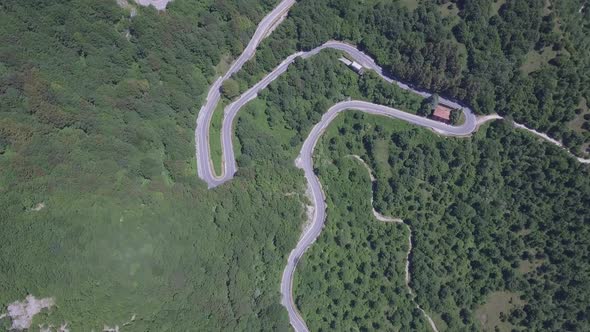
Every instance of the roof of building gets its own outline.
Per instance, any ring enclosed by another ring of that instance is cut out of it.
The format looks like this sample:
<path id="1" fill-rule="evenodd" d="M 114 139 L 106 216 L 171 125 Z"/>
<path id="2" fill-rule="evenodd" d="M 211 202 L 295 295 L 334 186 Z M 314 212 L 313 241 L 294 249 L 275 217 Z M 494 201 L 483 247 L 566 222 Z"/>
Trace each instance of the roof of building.
<path id="1" fill-rule="evenodd" d="M 433 113 L 433 116 L 439 118 L 439 119 L 450 120 L 451 113 L 451 109 L 441 104 L 438 104 L 435 109 Z"/>
<path id="2" fill-rule="evenodd" d="M 359 71 L 363 69 L 362 65 L 361 65 L 358 63 L 354 61 L 353 61 L 351 65 L 351 67 L 357 71 Z"/>
<path id="3" fill-rule="evenodd" d="M 352 63 L 353 62 L 343 57 L 340 57 L 339 60 L 345 64 L 345 65 L 350 66 Z"/>

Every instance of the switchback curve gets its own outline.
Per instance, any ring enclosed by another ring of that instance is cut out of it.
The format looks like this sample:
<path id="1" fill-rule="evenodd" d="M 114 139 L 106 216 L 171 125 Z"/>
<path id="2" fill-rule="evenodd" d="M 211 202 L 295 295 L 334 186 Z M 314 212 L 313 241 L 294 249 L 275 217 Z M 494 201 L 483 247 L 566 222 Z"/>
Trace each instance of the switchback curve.
<path id="1" fill-rule="evenodd" d="M 381 77 L 388 82 L 396 84 L 403 89 L 420 95 L 424 97 L 430 97 L 430 93 L 415 89 L 386 75 L 381 67 L 375 63 L 373 59 L 350 44 L 337 41 L 328 41 L 322 45 L 307 52 L 298 52 L 289 56 L 262 79 L 225 108 L 221 132 L 222 154 L 222 174 L 217 176 L 213 167 L 209 142 L 209 129 L 213 113 L 220 99 L 220 86 L 226 78 L 220 77 L 213 85 L 208 93 L 207 100 L 199 113 L 195 133 L 197 166 L 199 177 L 207 183 L 209 188 L 214 188 L 232 179 L 237 169 L 233 147 L 232 137 L 234 120 L 241 108 L 251 100 L 257 97 L 259 91 L 264 89 L 287 70 L 289 66 L 299 57 L 306 59 L 328 48 L 342 51 L 366 68 L 374 71 Z M 477 119 L 470 109 L 462 106 L 453 101 L 440 97 L 439 101 L 451 107 L 462 110 L 465 115 L 465 123 L 461 127 L 456 127 L 401 111 L 396 111 L 397 118 L 430 128 L 443 135 L 462 136 L 471 134 L 477 127 Z M 378 108 L 384 106 L 371 104 Z"/>
<path id="2" fill-rule="evenodd" d="M 436 130 L 442 134 L 450 136 L 464 136 L 473 132 L 476 128 L 476 121 L 466 121 L 462 126 L 451 126 L 392 108 L 363 101 L 352 100 L 338 103 L 331 107 L 322 117 L 320 121 L 314 126 L 304 142 L 295 165 L 303 170 L 308 184 L 308 192 L 313 203 L 314 210 L 310 226 L 306 228 L 295 248 L 289 255 L 287 265 L 283 273 L 281 284 L 282 303 L 288 310 L 291 324 L 296 331 L 309 331 L 296 308 L 292 295 L 292 289 L 294 273 L 299 260 L 305 252 L 318 237 L 324 225 L 326 214 L 325 196 L 318 178 L 313 169 L 313 151 L 321 136 L 332 121 L 343 111 L 352 110 L 360 111 L 369 114 L 404 120 L 408 122 Z"/>
<path id="3" fill-rule="evenodd" d="M 209 90 L 206 101 L 199 112 L 195 132 L 195 143 L 198 173 L 199 177 L 207 183 L 209 188 L 214 188 L 232 179 L 237 169 L 231 137 L 233 121 L 239 110 L 249 101 L 256 98 L 258 92 L 286 71 L 289 65 L 298 57 L 307 58 L 326 48 L 338 49 L 345 52 L 364 67 L 375 71 L 386 81 L 425 97 L 431 96 L 428 92 L 418 90 L 387 76 L 381 67 L 375 63 L 373 59 L 351 45 L 336 41 L 330 41 L 308 52 L 299 52 L 290 56 L 258 83 L 243 94 L 225 109 L 221 134 L 222 144 L 222 174 L 217 177 L 213 168 L 209 143 L 209 129 L 213 113 L 220 100 L 220 89 L 223 82 L 240 70 L 243 64 L 254 55 L 257 46 L 280 23 L 296 0 L 282 0 L 259 24 L 255 33 L 242 54 L 230 67 L 227 73 L 216 80 Z M 447 99 L 439 98 L 442 102 L 452 107 L 463 111 L 466 120 L 463 125 L 455 127 L 380 105 L 359 101 L 342 102 L 335 105 L 325 114 L 306 139 L 296 163 L 304 171 L 315 208 L 311 224 L 302 235 L 296 247 L 290 254 L 281 284 L 282 302 L 288 310 L 291 323 L 296 331 L 308 331 L 294 304 L 292 298 L 292 284 L 294 271 L 298 260 L 319 235 L 325 219 L 325 207 L 324 196 L 319 181 L 313 172 L 311 155 L 320 135 L 339 112 L 350 109 L 404 120 L 414 124 L 429 128 L 440 134 L 448 136 L 466 136 L 474 132 L 481 123 L 498 117 L 491 117 L 478 121 L 471 110 Z M 517 124 L 516 126 L 527 130 L 561 147 L 561 142 L 553 140 L 538 132 Z M 583 163 L 590 163 L 588 159 L 576 158 Z M 432 327 L 436 331 L 433 321 L 428 320 Z"/>

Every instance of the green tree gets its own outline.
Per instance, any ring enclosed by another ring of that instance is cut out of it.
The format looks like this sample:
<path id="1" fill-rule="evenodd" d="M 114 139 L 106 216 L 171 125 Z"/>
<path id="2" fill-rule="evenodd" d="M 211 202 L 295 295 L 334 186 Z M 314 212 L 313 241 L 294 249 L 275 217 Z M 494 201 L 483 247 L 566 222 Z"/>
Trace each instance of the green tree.
<path id="1" fill-rule="evenodd" d="M 235 80 L 230 78 L 223 82 L 223 84 L 221 88 L 221 90 L 224 96 L 229 99 L 233 99 L 235 97 L 239 95 L 240 91 L 239 83 Z"/>

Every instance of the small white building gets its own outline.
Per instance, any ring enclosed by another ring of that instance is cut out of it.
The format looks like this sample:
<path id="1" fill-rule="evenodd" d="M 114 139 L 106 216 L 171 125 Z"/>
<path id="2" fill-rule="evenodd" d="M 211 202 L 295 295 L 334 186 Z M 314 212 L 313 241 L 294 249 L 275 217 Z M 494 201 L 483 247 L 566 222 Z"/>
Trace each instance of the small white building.
<path id="1" fill-rule="evenodd" d="M 352 63 L 351 61 L 344 57 L 340 57 L 339 60 L 345 64 L 346 66 L 350 66 Z"/>
<path id="2" fill-rule="evenodd" d="M 364 71 L 363 66 L 358 63 L 354 61 L 353 61 L 350 66 L 355 72 L 362 75 Z"/>
<path id="3" fill-rule="evenodd" d="M 364 70 L 363 66 L 355 61 L 351 61 L 346 58 L 342 57 L 338 59 L 339 60 L 354 71 L 360 75 L 364 74 Z"/>

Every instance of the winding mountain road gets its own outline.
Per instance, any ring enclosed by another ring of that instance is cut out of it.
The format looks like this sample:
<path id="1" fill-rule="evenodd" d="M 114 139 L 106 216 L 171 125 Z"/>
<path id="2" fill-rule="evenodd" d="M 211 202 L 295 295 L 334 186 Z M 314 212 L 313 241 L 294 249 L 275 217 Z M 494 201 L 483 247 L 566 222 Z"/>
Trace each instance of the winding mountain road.
<path id="1" fill-rule="evenodd" d="M 216 80 L 209 90 L 205 103 L 201 108 L 198 114 L 195 132 L 195 142 L 198 176 L 206 182 L 210 188 L 217 186 L 230 179 L 234 175 L 224 180 L 216 176 L 213 167 L 210 157 L 209 140 L 209 129 L 213 113 L 220 100 L 221 94 L 220 89 L 223 82 L 231 77 L 234 73 L 238 72 L 241 68 L 255 53 L 256 49 L 260 43 L 281 21 L 296 2 L 296 0 L 282 0 L 275 8 L 260 21 L 253 36 L 242 53 L 230 66 L 227 72 Z"/>
<path id="2" fill-rule="evenodd" d="M 209 142 L 209 130 L 213 114 L 220 100 L 220 89 L 224 81 L 240 70 L 244 63 L 253 56 L 259 43 L 272 32 L 287 14 L 295 0 L 282 0 L 259 24 L 251 40 L 238 59 L 232 63 L 227 73 L 217 79 L 210 88 L 207 98 L 198 115 L 195 132 L 196 154 L 198 175 L 211 189 L 232 179 L 237 169 L 232 142 L 233 124 L 238 111 L 251 100 L 257 97 L 258 93 L 287 70 L 289 65 L 299 57 L 306 59 L 328 48 L 343 51 L 366 69 L 373 70 L 386 81 L 424 97 L 430 97 L 430 93 L 413 88 L 386 75 L 381 67 L 370 57 L 351 45 L 337 41 L 329 41 L 318 47 L 306 52 L 298 52 L 289 56 L 270 73 L 225 108 L 221 131 L 222 153 L 222 174 L 216 175 L 213 167 Z M 304 231 L 295 248 L 290 254 L 283 274 L 280 288 L 282 295 L 282 303 L 287 309 L 291 324 L 296 331 L 308 331 L 307 326 L 297 310 L 292 297 L 293 276 L 299 259 L 320 234 L 326 218 L 326 208 L 325 197 L 319 180 L 313 170 L 313 151 L 321 135 L 338 114 L 347 110 L 354 110 L 376 115 L 403 120 L 413 124 L 431 129 L 444 136 L 467 136 L 476 131 L 479 125 L 486 121 L 501 118 L 497 115 L 478 119 L 470 109 L 450 100 L 440 97 L 440 102 L 457 109 L 461 109 L 465 116 L 465 122 L 459 126 L 453 126 L 381 105 L 356 100 L 340 102 L 331 107 L 322 117 L 321 121 L 314 126 L 304 142 L 296 163 L 297 167 L 303 169 L 308 187 L 308 193 L 313 203 L 314 211 L 309 225 Z M 422 310 L 435 332 L 436 328 L 428 315 Z M 524 128 L 544 138 L 540 133 Z M 589 160 L 577 158 L 583 163 Z M 560 145 L 558 141 L 549 140 L 553 143 Z M 409 272 L 405 280 L 409 283 Z"/>
<path id="3" fill-rule="evenodd" d="M 443 135 L 452 136 L 466 136 L 475 131 L 478 125 L 477 119 L 471 110 L 447 99 L 441 98 L 439 100 L 448 105 L 462 110 L 465 116 L 465 122 L 460 126 L 453 126 L 382 105 L 356 100 L 340 102 L 331 107 L 322 117 L 321 121 L 314 126 L 304 143 L 299 156 L 296 161 L 296 165 L 303 170 L 308 184 L 308 192 L 313 203 L 314 210 L 310 225 L 301 237 L 296 247 L 288 257 L 288 262 L 283 274 L 281 284 L 282 303 L 287 309 L 291 324 L 296 331 L 309 331 L 297 309 L 292 298 L 292 289 L 294 272 L 299 259 L 319 235 L 324 225 L 326 214 L 325 197 L 318 178 L 313 171 L 313 151 L 321 135 L 338 114 L 347 110 L 356 110 L 371 114 L 404 120 L 410 123 L 429 128 Z M 373 61 L 370 57 L 351 45 L 336 41 L 330 41 L 307 52 L 298 52 L 288 57 L 271 72 L 225 108 L 221 131 L 222 153 L 222 175 L 216 176 L 211 160 L 209 141 L 209 129 L 213 113 L 220 99 L 220 87 L 224 80 L 231 76 L 226 74 L 215 82 L 209 92 L 206 103 L 199 113 L 195 135 L 199 177 L 207 183 L 209 188 L 214 188 L 232 179 L 237 169 L 232 142 L 233 124 L 239 110 L 251 100 L 257 97 L 259 91 L 265 88 L 287 70 L 289 66 L 299 57 L 306 59 L 328 48 L 343 51 L 367 69 L 373 70 L 385 80 L 407 90 L 428 98 L 430 93 L 418 90 L 385 75 L 382 68 Z M 424 313 L 430 324 L 434 326 L 429 316 Z M 244 61 L 237 61 L 233 64 L 243 65 Z M 247 60 L 250 56 L 239 58 Z"/>
<path id="4" fill-rule="evenodd" d="M 328 41 L 322 45 L 307 52 L 298 52 L 289 56 L 272 71 L 225 108 L 221 132 L 222 154 L 222 174 L 217 176 L 213 167 L 209 142 L 209 131 L 211 119 L 220 99 L 220 88 L 223 81 L 230 77 L 226 75 L 219 78 L 213 85 L 209 92 L 206 103 L 202 108 L 198 116 L 195 134 L 198 166 L 198 175 L 212 188 L 222 184 L 232 179 L 237 169 L 232 139 L 234 119 L 241 108 L 251 100 L 257 97 L 259 91 L 264 89 L 287 70 L 289 66 L 299 57 L 306 59 L 325 49 L 336 49 L 344 52 L 367 69 L 372 69 L 388 82 L 394 83 L 404 89 L 428 98 L 430 93 L 414 89 L 385 75 L 382 68 L 378 65 L 367 55 L 352 45 L 337 41 Z M 439 101 L 452 107 L 463 110 L 466 119 L 465 124 L 459 127 L 450 126 L 443 123 L 397 110 L 392 113 L 385 109 L 394 110 L 380 105 L 366 103 L 362 103 L 362 110 L 372 110 L 383 115 L 387 113 L 396 115 L 394 117 L 419 125 L 431 128 L 441 134 L 457 136 L 470 135 L 475 129 L 478 121 L 470 109 L 462 106 L 450 100 L 440 97 Z"/>
<path id="5" fill-rule="evenodd" d="M 462 126 L 452 126 L 385 106 L 362 101 L 346 101 L 335 104 L 323 115 L 321 121 L 314 126 L 304 142 L 300 153 L 296 161 L 297 167 L 303 169 L 313 201 L 314 211 L 311 224 L 300 239 L 296 247 L 291 253 L 288 259 L 288 263 L 284 271 L 281 284 L 282 304 L 288 308 L 291 323 L 296 331 L 309 331 L 297 310 L 292 297 L 292 285 L 295 268 L 300 258 L 311 244 L 317 239 L 324 225 L 326 214 L 326 208 L 325 197 L 320 182 L 313 169 L 313 152 L 318 141 L 325 130 L 338 114 L 347 110 L 361 111 L 370 114 L 404 120 L 408 122 L 436 130 L 442 134 L 453 136 L 464 136 L 473 132 L 476 127 L 476 120 L 471 112 L 464 111 L 468 120 Z"/>
<path id="6" fill-rule="evenodd" d="M 363 101 L 344 101 L 332 106 L 322 117 L 321 121 L 314 126 L 304 143 L 295 165 L 303 170 L 308 183 L 308 191 L 313 202 L 314 211 L 310 226 L 305 230 L 296 247 L 291 253 L 284 271 L 281 284 L 282 304 L 287 308 L 292 326 L 297 331 L 309 331 L 297 310 L 292 297 L 292 286 L 294 273 L 298 260 L 319 235 L 324 224 L 326 207 L 324 195 L 318 177 L 314 174 L 312 156 L 315 146 L 321 135 L 336 116 L 342 111 L 352 110 L 404 120 L 411 123 L 432 129 L 440 134 L 450 136 L 464 136 L 469 135 L 476 130 L 478 124 L 477 119 L 471 110 L 441 97 L 440 101 L 463 111 L 465 116 L 465 122 L 460 126 L 453 126 L 396 109 Z M 375 71 L 385 80 L 424 97 L 430 97 L 429 93 L 414 89 L 385 75 L 381 67 L 368 56 L 351 45 L 336 41 L 330 41 L 307 52 L 298 52 L 289 56 L 271 72 L 225 108 L 221 131 L 222 153 L 222 176 L 216 176 L 212 163 L 209 141 L 209 128 L 213 113 L 220 99 L 220 88 L 224 78 L 219 78 L 211 88 L 206 103 L 199 114 L 195 135 L 199 177 L 207 183 L 209 188 L 214 188 L 232 179 L 237 169 L 232 139 L 234 119 L 241 108 L 257 96 L 259 91 L 265 88 L 287 70 L 289 66 L 299 57 L 306 59 L 328 48 L 343 51 L 364 67 Z"/>

